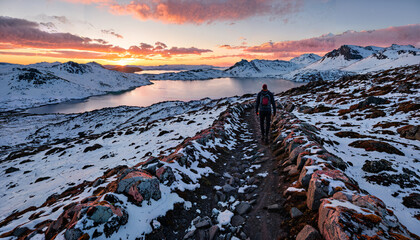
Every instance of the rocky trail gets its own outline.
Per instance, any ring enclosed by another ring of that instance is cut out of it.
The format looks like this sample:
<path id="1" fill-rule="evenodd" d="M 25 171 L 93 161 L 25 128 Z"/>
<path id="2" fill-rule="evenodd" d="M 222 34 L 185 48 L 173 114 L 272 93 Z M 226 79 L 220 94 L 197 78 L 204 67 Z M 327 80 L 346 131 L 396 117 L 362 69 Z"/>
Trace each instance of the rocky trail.
<path id="1" fill-rule="evenodd" d="M 289 235 L 280 227 L 286 218 L 287 213 L 282 207 L 285 201 L 280 193 L 283 188 L 282 184 L 284 180 L 276 166 L 276 159 L 269 144 L 264 144 L 261 140 L 261 135 L 258 121 L 253 108 L 246 111 L 239 117 L 242 124 L 237 136 L 237 143 L 232 150 L 225 149 L 212 166 L 214 173 L 200 180 L 201 187 L 193 192 L 179 193 L 186 201 L 197 203 L 190 208 L 184 204 L 177 204 L 174 210 L 168 212 L 166 216 L 158 219 L 161 224 L 160 228 L 148 235 L 146 239 L 231 239 L 235 237 L 239 239 L 284 239 Z"/>

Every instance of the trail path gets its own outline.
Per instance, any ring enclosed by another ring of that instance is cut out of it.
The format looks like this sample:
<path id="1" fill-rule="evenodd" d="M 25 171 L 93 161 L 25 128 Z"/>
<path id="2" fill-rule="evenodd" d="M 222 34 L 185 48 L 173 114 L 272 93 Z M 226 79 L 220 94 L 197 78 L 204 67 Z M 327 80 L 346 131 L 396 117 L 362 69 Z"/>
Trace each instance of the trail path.
<path id="1" fill-rule="evenodd" d="M 276 161 L 269 144 L 267 145 L 262 142 L 259 126 L 259 121 L 252 108 L 242 114 L 241 118 L 242 126 L 237 132 L 237 143 L 232 150 L 224 149 L 218 159 L 211 167 L 215 173 L 201 179 L 201 187 L 193 192 L 180 192 L 181 197 L 193 203 L 191 207 L 186 209 L 184 204 L 176 206 L 174 210 L 169 212 L 165 217 L 158 219 L 161 223 L 162 228 L 147 236 L 147 239 L 230 239 L 235 236 L 240 239 L 284 239 L 288 234 L 280 227 L 287 214 L 282 207 L 284 202 L 281 192 L 283 179 L 276 169 Z M 234 213 L 229 225 L 221 225 L 213 238 L 212 229 L 217 229 L 217 216 L 216 212 Z M 210 217 L 211 223 L 204 227 L 195 228 L 197 223 L 205 223 Z"/>

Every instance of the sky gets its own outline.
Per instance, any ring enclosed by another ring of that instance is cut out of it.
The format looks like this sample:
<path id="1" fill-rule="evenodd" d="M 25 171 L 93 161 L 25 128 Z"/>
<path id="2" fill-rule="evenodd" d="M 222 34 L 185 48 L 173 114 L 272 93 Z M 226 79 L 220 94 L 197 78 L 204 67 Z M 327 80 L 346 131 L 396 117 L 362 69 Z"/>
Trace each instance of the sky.
<path id="1" fill-rule="evenodd" d="M 0 62 L 28 64 L 39 62 L 60 62 L 73 61 L 82 63 L 94 61 L 102 64 L 123 65 L 201 64 L 220 66 L 230 66 L 242 59 L 288 60 L 305 53 L 314 53 L 321 56 L 345 44 L 386 47 L 395 44 L 420 46 L 420 0 L 235 0 L 56 0 L 0 0 Z"/>

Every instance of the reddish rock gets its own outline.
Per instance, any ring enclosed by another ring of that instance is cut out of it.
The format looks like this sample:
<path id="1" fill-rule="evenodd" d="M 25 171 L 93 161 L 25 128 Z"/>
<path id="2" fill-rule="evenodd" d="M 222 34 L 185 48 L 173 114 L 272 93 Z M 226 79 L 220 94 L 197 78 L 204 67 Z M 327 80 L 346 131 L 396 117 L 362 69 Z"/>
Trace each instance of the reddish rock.
<path id="1" fill-rule="evenodd" d="M 321 202 L 321 199 L 332 195 L 342 189 L 334 189 L 329 186 L 330 181 L 340 181 L 344 183 L 350 182 L 350 180 L 346 177 L 342 171 L 338 170 L 318 170 L 312 174 L 311 181 L 310 179 L 307 195 L 307 205 L 309 209 L 313 210 L 317 210 Z"/>
<path id="2" fill-rule="evenodd" d="M 397 129 L 397 131 L 400 135 L 401 137 L 413 140 L 420 140 L 420 125 L 415 126 L 411 125 L 408 125 Z"/>
<path id="3" fill-rule="evenodd" d="M 373 140 L 360 140 L 351 143 L 348 145 L 357 148 L 363 148 L 367 151 L 372 151 L 385 152 L 391 154 L 395 154 L 403 156 L 405 155 L 401 151 L 389 144 L 384 142 Z"/>
<path id="4" fill-rule="evenodd" d="M 333 198 L 323 199 L 319 209 L 318 226 L 322 235 L 326 240 L 345 239 L 410 239 L 407 231 L 399 222 L 392 212 L 386 208 L 382 201 L 375 197 L 367 195 L 365 196 L 354 195 L 350 201 L 343 199 L 341 195 L 336 194 Z"/>
<path id="5" fill-rule="evenodd" d="M 322 238 L 319 232 L 313 227 L 309 225 L 305 225 L 305 226 L 298 234 L 296 238 L 296 240 L 321 240 Z"/>

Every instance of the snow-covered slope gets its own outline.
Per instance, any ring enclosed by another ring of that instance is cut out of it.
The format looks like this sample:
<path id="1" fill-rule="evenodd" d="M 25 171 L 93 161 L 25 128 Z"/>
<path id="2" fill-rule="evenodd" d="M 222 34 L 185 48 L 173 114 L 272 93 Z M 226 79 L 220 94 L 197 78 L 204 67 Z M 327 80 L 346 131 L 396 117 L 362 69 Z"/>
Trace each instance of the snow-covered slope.
<path id="1" fill-rule="evenodd" d="M 304 67 L 313 63 L 323 58 L 318 55 L 311 53 L 309 54 L 303 54 L 290 60 L 290 62 L 300 65 L 302 67 Z"/>
<path id="2" fill-rule="evenodd" d="M 328 53 L 318 61 L 306 67 L 309 69 L 324 70 L 336 69 L 340 69 L 346 67 L 371 55 L 378 52 L 381 48 L 373 47 L 363 47 L 351 45 L 344 45 Z"/>
<path id="3" fill-rule="evenodd" d="M 28 65 L 1 64 L 0 69 L 0 106 L 0 110 L 4 111 L 22 108 L 26 108 L 65 101 L 72 99 L 80 99 L 95 95 L 105 94 L 109 92 L 120 91 L 144 85 L 150 84 L 150 82 L 139 75 L 122 73 L 105 69 L 100 65 L 96 63 L 79 64 L 74 62 L 60 63 L 47 63 L 46 62 Z"/>
<path id="4" fill-rule="evenodd" d="M 242 60 L 238 62 L 233 66 L 225 70 L 225 72 L 232 76 L 237 77 L 263 77 L 280 75 L 294 70 L 300 67 L 298 64 L 292 62 L 277 60 L 272 61 L 270 60 L 253 60 L 249 62 L 246 60 Z"/>
<path id="5" fill-rule="evenodd" d="M 347 71 L 361 72 L 365 72 L 383 70 L 408 65 L 416 64 L 420 63 L 420 49 L 414 47 L 410 45 L 403 46 L 394 44 L 391 47 L 385 48 L 349 66 L 343 69 Z"/>

